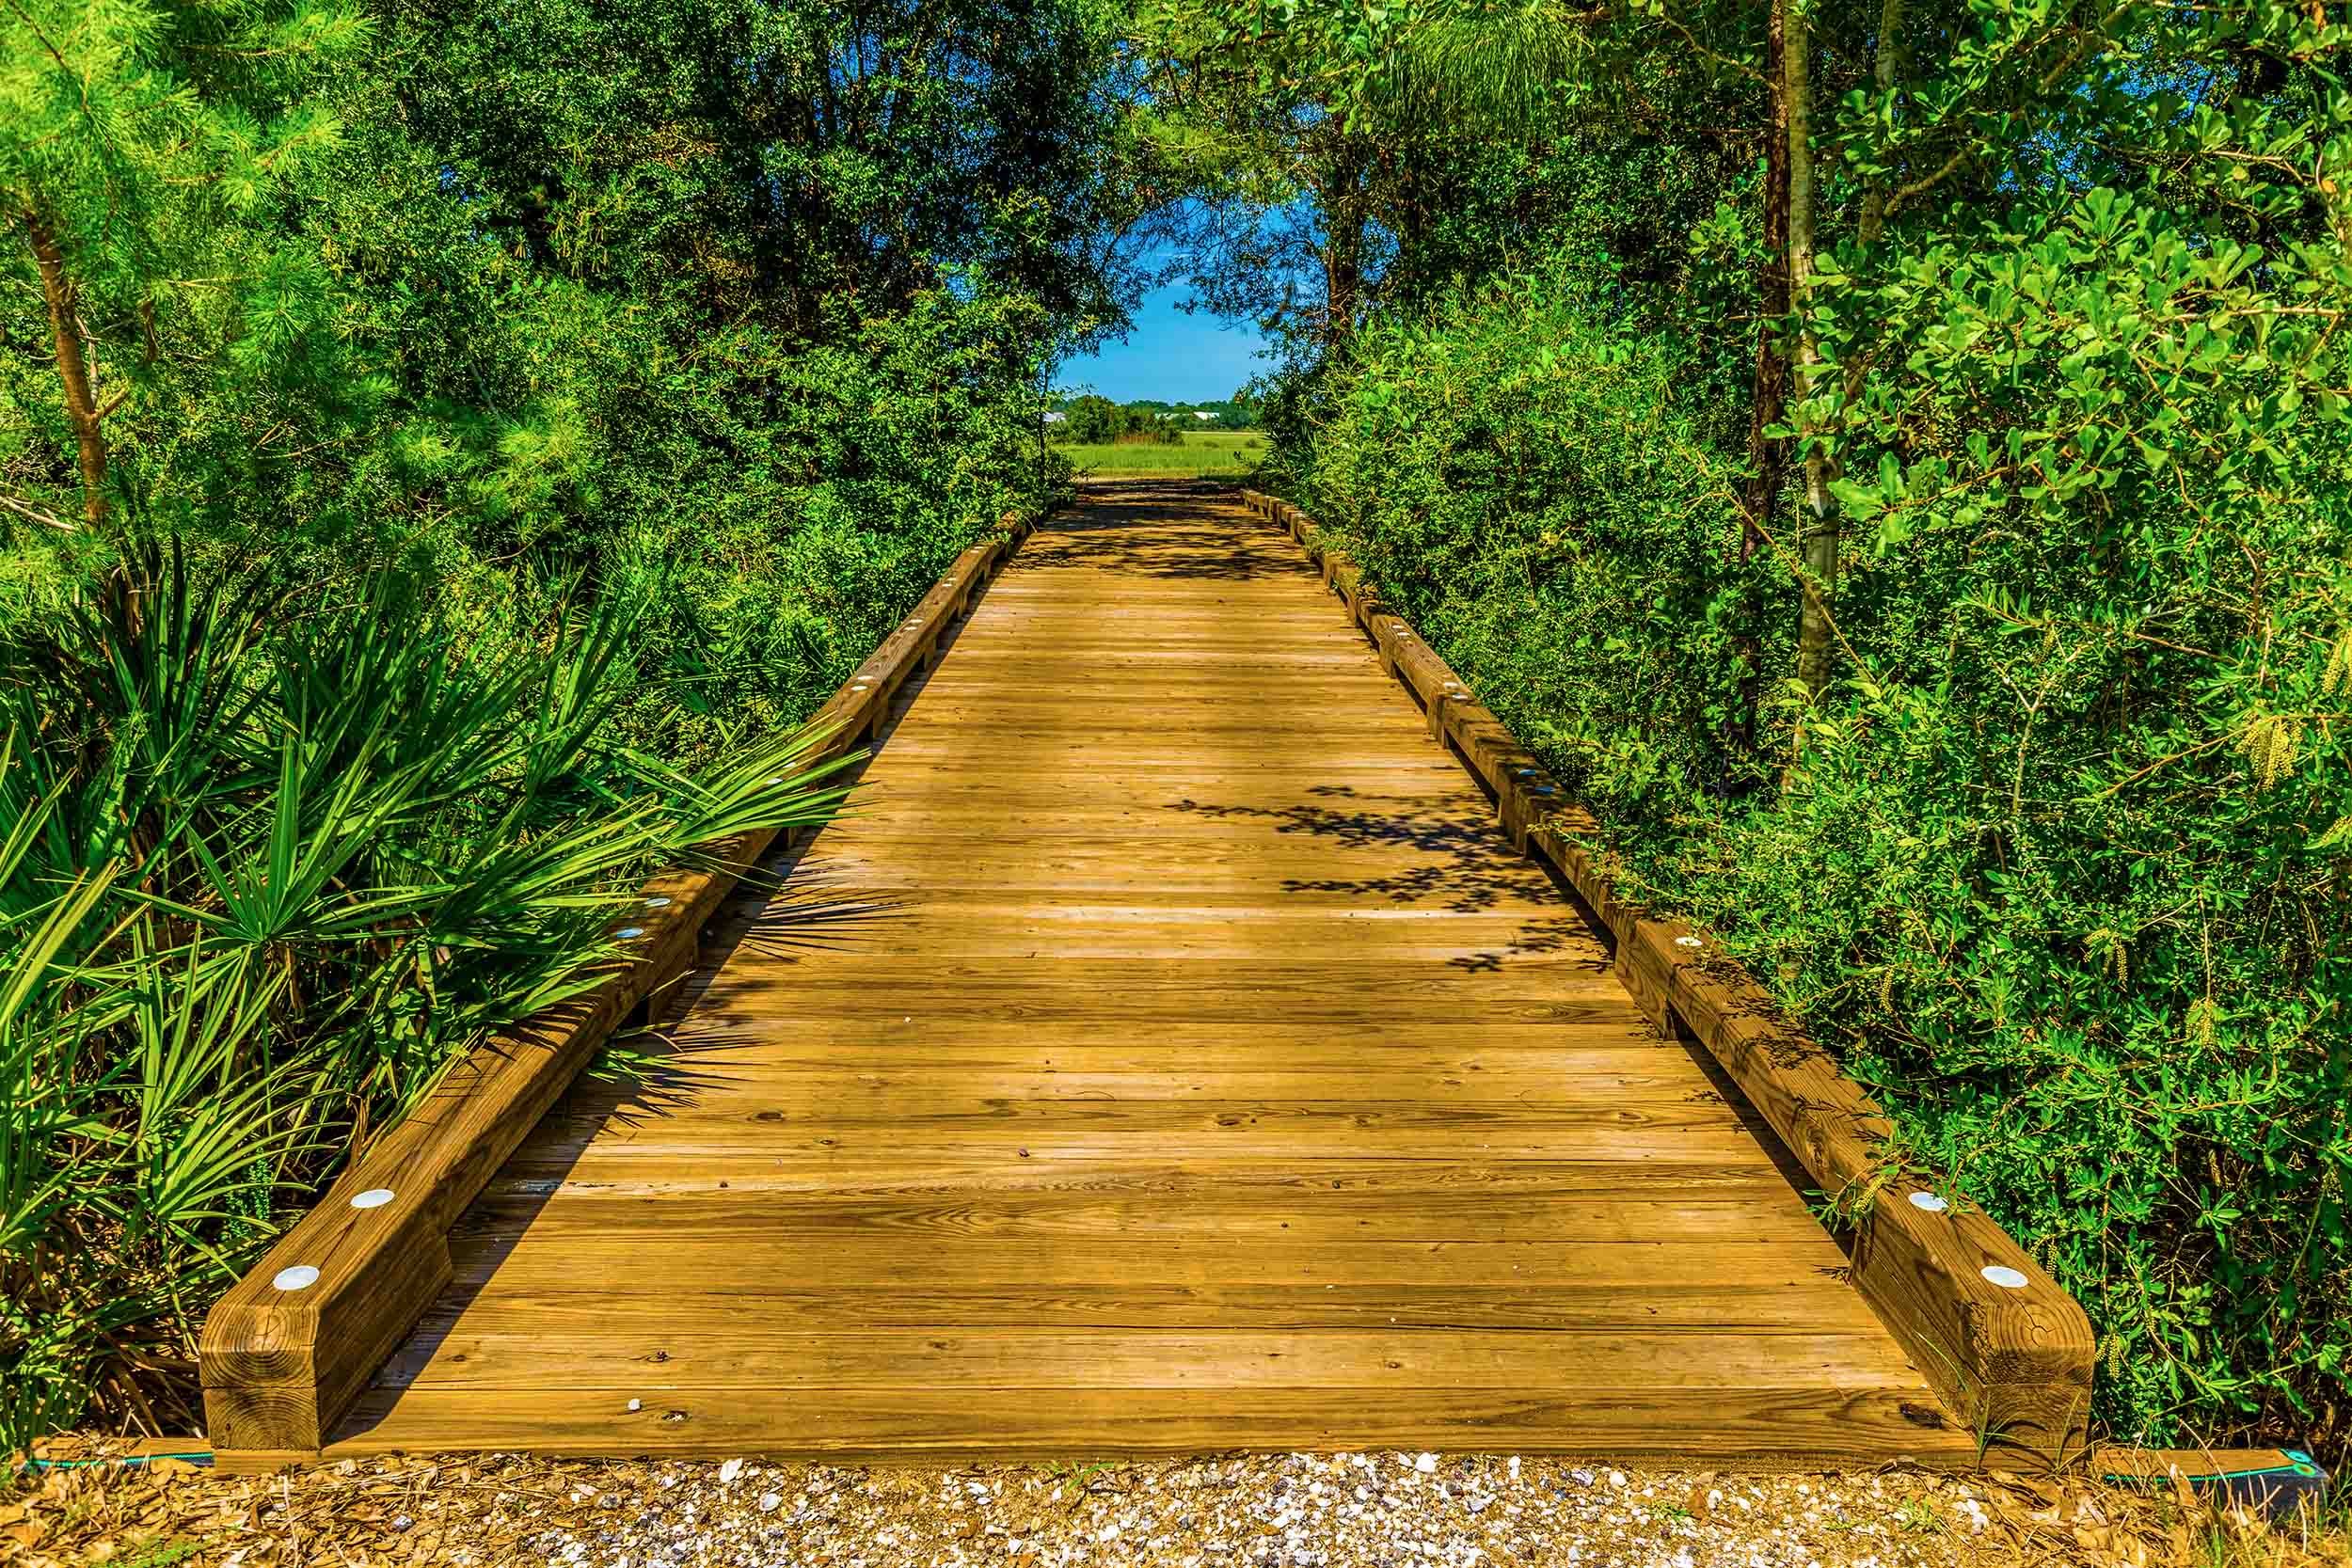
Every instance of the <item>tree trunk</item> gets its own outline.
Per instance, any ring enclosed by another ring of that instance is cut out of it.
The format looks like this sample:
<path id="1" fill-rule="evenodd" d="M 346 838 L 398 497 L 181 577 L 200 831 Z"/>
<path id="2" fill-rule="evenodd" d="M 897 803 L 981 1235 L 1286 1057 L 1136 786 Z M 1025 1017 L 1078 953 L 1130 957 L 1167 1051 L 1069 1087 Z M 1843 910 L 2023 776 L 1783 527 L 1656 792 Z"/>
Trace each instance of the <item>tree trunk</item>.
<path id="1" fill-rule="evenodd" d="M 37 214 L 28 210 L 24 217 L 41 277 L 52 327 L 56 360 L 62 385 L 65 406 L 76 439 L 87 521 L 95 529 L 104 523 L 107 506 L 104 491 L 108 453 L 102 427 L 104 412 L 98 407 L 89 376 L 87 347 L 77 318 L 77 291 L 65 267 L 63 253 L 53 233 Z"/>
<path id="2" fill-rule="evenodd" d="M 1336 156 L 1330 191 L 1322 207 L 1328 216 L 1324 258 L 1327 286 L 1324 334 L 1327 355 L 1342 350 L 1351 337 L 1360 293 L 1365 217 L 1359 162 L 1353 150 L 1343 148 Z"/>
<path id="3" fill-rule="evenodd" d="M 1788 442 L 1767 433 L 1785 420 L 1788 366 L 1780 337 L 1790 308 L 1788 246 L 1788 192 L 1787 103 L 1782 73 L 1784 42 L 1782 8 L 1776 4 L 1768 10 L 1766 58 L 1767 93 L 1766 166 L 1761 202 L 1761 237 L 1766 256 L 1757 275 L 1757 301 L 1748 477 L 1743 499 L 1744 516 L 1737 545 L 1738 561 L 1744 567 L 1766 542 L 1773 526 L 1787 465 Z M 1739 694 L 1726 736 L 1735 754 L 1747 757 L 1755 753 L 1762 672 L 1761 639 L 1750 628 L 1736 634 L 1735 654 L 1740 669 Z"/>
<path id="4" fill-rule="evenodd" d="M 1397 266 L 1409 277 L 1411 265 L 1417 260 L 1428 228 L 1429 211 L 1425 198 L 1428 182 L 1410 158 L 1392 159 L 1391 181 L 1398 237 Z"/>
<path id="5" fill-rule="evenodd" d="M 1829 460 L 1819 442 L 1817 420 L 1803 405 L 1816 393 L 1823 368 L 1810 320 L 1816 208 L 1813 159 L 1810 139 L 1809 29 L 1802 0 L 1776 0 L 1783 16 L 1783 92 L 1786 103 L 1789 196 L 1788 264 L 1792 309 L 1797 319 L 1796 371 L 1799 439 L 1804 443 L 1804 529 L 1801 555 L 1807 579 L 1800 613 L 1796 675 L 1816 696 L 1828 685 L 1832 607 L 1838 573 L 1839 522 L 1829 497 Z"/>
<path id="6" fill-rule="evenodd" d="M 1758 276 L 1758 305 L 1750 439 L 1751 473 L 1745 505 L 1752 523 L 1740 540 L 1740 560 L 1750 560 L 1772 527 L 1787 462 L 1787 441 L 1766 435 L 1785 418 L 1788 362 L 1779 338 L 1790 307 L 1788 262 L 1788 182 L 1787 99 L 1782 73 L 1784 50 L 1783 7 L 1776 4 L 1769 12 L 1767 48 L 1769 118 L 1760 235 L 1766 255 Z"/>
<path id="7" fill-rule="evenodd" d="M 1904 0 L 1882 0 L 1881 16 L 1874 55 L 1873 79 L 1882 95 L 1892 93 L 1899 77 L 1903 58 L 1900 35 L 1904 18 Z M 1883 235 L 1888 202 L 1885 176 L 1874 177 L 1865 193 L 1859 227 L 1859 240 L 1866 245 L 1873 244 Z"/>

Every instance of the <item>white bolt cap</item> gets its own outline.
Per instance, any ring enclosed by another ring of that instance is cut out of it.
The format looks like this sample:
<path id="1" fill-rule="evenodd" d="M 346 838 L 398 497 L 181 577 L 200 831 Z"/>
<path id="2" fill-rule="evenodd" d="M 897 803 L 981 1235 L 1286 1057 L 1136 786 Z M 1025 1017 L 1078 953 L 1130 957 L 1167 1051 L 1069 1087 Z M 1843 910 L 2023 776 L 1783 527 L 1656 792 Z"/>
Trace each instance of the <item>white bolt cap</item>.
<path id="1" fill-rule="evenodd" d="M 304 1264 L 292 1266 L 281 1270 L 272 1278 L 274 1287 L 282 1291 L 294 1291 L 306 1289 L 316 1283 L 321 1272 L 314 1266 Z"/>

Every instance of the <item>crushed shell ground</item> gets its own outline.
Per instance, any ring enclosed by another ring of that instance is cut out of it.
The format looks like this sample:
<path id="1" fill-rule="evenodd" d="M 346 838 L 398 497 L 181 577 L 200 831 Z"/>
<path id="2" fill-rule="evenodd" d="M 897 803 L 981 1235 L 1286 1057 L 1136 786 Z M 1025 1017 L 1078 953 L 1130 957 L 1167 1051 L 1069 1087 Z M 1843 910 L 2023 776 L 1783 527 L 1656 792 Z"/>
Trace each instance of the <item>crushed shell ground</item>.
<path id="1" fill-rule="evenodd" d="M 1902 1470 L 1807 1476 L 1643 1470 L 1510 1456 L 1377 1453 L 911 1470 L 761 1463 L 592 1463 L 487 1456 L 352 1462 L 266 1479 L 230 1478 L 180 1464 L 52 1470 L 0 1497 L 0 1566 L 106 1563 L 121 1568 L 315 1564 L 577 1565 L 580 1568 L 896 1568 L 899 1565 L 1037 1565 L 1041 1568 L 1463 1568 L 1525 1564 L 1605 1568 L 1965 1568 L 2022 1564 L 2280 1566 L 2352 1563 L 2341 1536 L 2208 1511 L 2184 1492 L 2129 1493 L 2068 1480 L 1952 1478 Z"/>

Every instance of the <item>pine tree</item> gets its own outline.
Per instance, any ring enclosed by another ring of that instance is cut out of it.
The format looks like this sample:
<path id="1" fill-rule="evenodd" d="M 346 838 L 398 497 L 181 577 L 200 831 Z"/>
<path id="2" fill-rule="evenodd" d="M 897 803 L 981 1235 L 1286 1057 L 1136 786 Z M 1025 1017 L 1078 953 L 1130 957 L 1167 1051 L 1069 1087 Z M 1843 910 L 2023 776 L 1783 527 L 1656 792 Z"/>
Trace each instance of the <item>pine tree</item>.
<path id="1" fill-rule="evenodd" d="M 249 371 L 282 368 L 291 346 L 320 332 L 327 290 L 314 249 L 271 219 L 271 212 L 339 135 L 333 113 L 301 90 L 365 41 L 366 23 L 336 0 L 229 0 L 225 5 L 138 0 L 0 0 L 0 224 L 20 237 L 3 252 L 7 277 L 37 289 L 55 361 L 53 463 L 43 463 L 38 436 L 19 466 L 25 494 L 0 494 L 10 513 L 69 529 L 71 475 L 78 475 L 82 523 L 94 531 L 107 524 L 120 481 L 110 470 L 110 429 L 162 380 L 191 366 L 221 361 Z"/>

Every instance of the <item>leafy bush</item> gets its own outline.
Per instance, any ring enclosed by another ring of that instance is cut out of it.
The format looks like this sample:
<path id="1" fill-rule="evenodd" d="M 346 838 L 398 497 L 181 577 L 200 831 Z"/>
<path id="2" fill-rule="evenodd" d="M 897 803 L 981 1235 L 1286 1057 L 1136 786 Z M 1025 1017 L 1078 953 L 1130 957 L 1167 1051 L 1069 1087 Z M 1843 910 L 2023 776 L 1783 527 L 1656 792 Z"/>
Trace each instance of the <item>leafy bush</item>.
<path id="1" fill-rule="evenodd" d="M 1880 258 L 1832 319 L 1870 341 L 1841 455 L 1848 522 L 1872 536 L 1836 601 L 1848 678 L 1814 702 L 1788 676 L 1797 593 L 1775 547 L 1740 546 L 1734 496 L 1745 432 L 1724 412 L 1681 404 L 1683 342 L 1636 335 L 1565 265 L 1450 300 L 1421 321 L 1375 320 L 1347 361 L 1289 409 L 1301 497 L 1510 723 L 1585 791 L 1637 888 L 1709 924 L 1889 1107 L 1912 1153 L 1950 1173 L 2082 1300 L 2103 1338 L 2097 1414 L 2122 1438 L 2155 1443 L 2248 1429 L 2336 1442 L 2352 1374 L 2352 1254 L 2344 1193 L 2352 1152 L 2345 877 L 2352 864 L 2351 451 L 2331 324 L 2348 283 L 2341 261 L 2193 243 L 2153 203 L 2096 189 L 2058 196 L 1974 237 Z"/>
<path id="2" fill-rule="evenodd" d="M 1094 444 L 1111 441 L 1126 430 L 1125 411 L 1107 398 L 1093 394 L 1085 394 L 1073 401 L 1067 410 L 1067 419 L 1058 434 L 1063 438 L 1075 443 Z"/>
<path id="3" fill-rule="evenodd" d="M 498 1028 L 595 985 L 619 953 L 610 916 L 648 871 L 744 826 L 818 819 L 831 803 L 805 734 L 756 741 L 722 765 L 689 775 L 616 741 L 611 720 L 628 691 L 638 622 L 613 596 L 495 650 L 462 641 L 409 583 L 379 578 L 364 595 L 295 613 L 287 594 L 171 570 L 145 574 L 105 610 L 82 606 L 13 630 L 6 641 L 0 772 L 0 1449 L 80 1418 L 89 1399 L 152 1428 L 191 1422 L 192 1335 L 213 1292 L 247 1266 L 325 1169 L 418 1096 L 454 1055 Z"/>
<path id="4" fill-rule="evenodd" d="M 1738 562 L 1738 516 L 1704 424 L 1709 410 L 1687 406 L 1677 388 L 1682 358 L 1666 344 L 1597 322 L 1581 265 L 1564 261 L 1496 291 L 1454 294 L 1422 314 L 1374 317 L 1315 430 L 1306 479 L 1315 516 L 1342 529 L 1361 563 L 1425 636 L 1509 698 L 1513 717 L 1579 788 L 1616 816 L 1664 817 L 1735 766 L 1719 742 L 1740 697 L 1742 673 L 1735 644 L 1779 580 L 1767 562 Z"/>
<path id="5" fill-rule="evenodd" d="M 1073 444 L 1132 443 L 1182 446 L 1184 439 L 1184 425 L 1194 422 L 1186 416 L 1172 417 L 1165 407 L 1153 403 L 1139 403 L 1122 406 L 1101 395 L 1089 393 L 1071 401 L 1066 418 L 1056 433 L 1057 439 Z"/>

